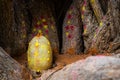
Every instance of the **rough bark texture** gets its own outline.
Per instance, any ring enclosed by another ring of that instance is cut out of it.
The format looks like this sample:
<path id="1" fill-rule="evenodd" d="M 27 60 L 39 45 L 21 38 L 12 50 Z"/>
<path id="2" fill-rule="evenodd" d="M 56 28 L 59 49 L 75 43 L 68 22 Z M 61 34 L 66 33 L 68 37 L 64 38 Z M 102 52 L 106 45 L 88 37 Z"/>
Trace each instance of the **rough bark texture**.
<path id="1" fill-rule="evenodd" d="M 119 28 L 120 20 L 120 9 L 119 4 L 120 6 L 120 2 L 119 0 L 113 1 L 115 0 L 105 0 L 107 1 L 99 0 L 78 0 L 78 2 L 80 6 L 80 11 L 83 24 L 84 33 L 83 31 L 84 43 L 85 48 L 84 52 L 87 52 L 93 49 L 97 50 L 100 53 L 108 52 L 111 53 L 116 52 L 114 53 L 119 53 L 120 51 L 120 26 Z M 83 5 L 80 5 L 81 4 Z"/>
<path id="2" fill-rule="evenodd" d="M 94 33 L 96 29 L 98 24 L 97 21 L 96 17 L 95 16 L 93 11 L 92 10 L 89 0 L 78 0 L 78 4 L 80 5 L 78 5 L 81 15 L 83 30 L 83 32 L 84 46 L 85 47 L 84 52 L 86 53 L 89 49 L 91 47 L 93 36 L 94 38 Z"/>
<path id="3" fill-rule="evenodd" d="M 21 66 L 18 62 L 13 59 L 0 47 L 0 80 L 30 80 L 30 76 L 25 68 Z"/>
<path id="4" fill-rule="evenodd" d="M 11 45 L 9 44 L 13 44 L 14 38 L 10 36 L 13 35 L 12 29 L 11 26 L 13 26 L 13 21 L 12 23 L 13 17 L 13 11 L 12 13 L 13 10 L 12 5 L 13 7 L 13 3 L 9 0 L 0 0 L 0 46 L 4 47 L 2 48 L 7 48 L 10 52 L 10 49 Z"/>
<path id="5" fill-rule="evenodd" d="M 115 0 L 110 0 L 106 3 L 108 3 L 108 9 L 106 13 L 101 20 L 101 22 L 100 22 L 98 27 L 97 28 L 95 33 L 94 34 L 93 42 L 92 47 L 96 47 L 94 48 L 98 49 L 99 52 L 104 52 L 106 51 L 112 53 L 110 52 L 114 53 L 112 52 L 119 53 L 120 51 L 120 25 L 119 27 L 120 23 L 120 16 L 119 12 L 120 14 L 120 9 L 119 4 L 120 6 L 120 2 L 119 0 L 113 1 Z"/>
<path id="6" fill-rule="evenodd" d="M 27 48 L 28 40 L 28 36 L 30 32 L 30 27 L 31 25 L 30 20 L 30 16 L 28 15 L 30 15 L 27 9 L 27 5 L 25 1 L 26 0 L 13 0 L 13 5 L 14 11 L 13 15 L 14 15 L 13 23 L 13 27 L 12 25 L 14 34 L 13 38 L 14 36 L 15 40 L 14 38 L 14 44 L 12 45 L 15 45 L 11 48 L 15 50 L 14 54 L 18 53 L 17 52 L 21 53 L 25 53 Z"/>
<path id="7" fill-rule="evenodd" d="M 63 53 L 69 53 L 69 54 L 73 53 L 74 55 L 74 53 L 78 54 L 82 52 L 83 52 L 83 48 L 84 44 L 83 46 L 82 31 L 82 22 L 80 20 L 80 16 L 76 3 L 76 1 L 74 1 L 71 5 L 69 9 L 66 14 L 66 16 L 64 20 L 63 27 Z"/>
<path id="8" fill-rule="evenodd" d="M 67 66 L 60 70 L 56 71 L 49 71 L 43 74 L 38 80 L 119 80 L 120 78 L 120 58 L 109 57 L 105 56 L 93 56 L 95 57 L 91 56 L 93 57 L 89 57 L 84 60 L 81 60 Z"/>
<path id="9" fill-rule="evenodd" d="M 107 52 L 111 53 L 115 52 L 116 53 L 120 52 L 120 26 L 119 28 L 120 20 L 120 7 L 119 9 L 120 2 L 119 0 L 113 1 L 115 0 L 105 0 L 107 1 L 101 0 L 74 0 L 72 4 L 71 5 L 70 9 L 67 11 L 66 16 L 64 20 L 63 29 L 63 53 L 77 53 L 84 52 L 86 53 L 91 50 L 94 49 L 98 52 L 101 53 Z M 73 10 L 71 8 L 72 6 Z M 84 39 L 84 43 L 83 41 Z"/>
<path id="10" fill-rule="evenodd" d="M 29 29 L 28 31 L 30 24 L 30 23 L 28 19 L 28 14 L 26 8 L 25 2 L 20 0 L 16 1 L 17 0 L 10 1 L 12 0 L 1 0 L 0 5 L 1 5 L 0 7 L 1 11 L 0 15 L 1 19 L 0 18 L 1 27 L 1 31 L 0 29 L 1 35 L 0 34 L 1 40 L 0 38 L 1 42 L 1 45 L 7 52 L 13 56 L 13 55 L 17 55 L 23 53 L 25 53 L 26 50 L 27 38 L 28 33 Z"/>

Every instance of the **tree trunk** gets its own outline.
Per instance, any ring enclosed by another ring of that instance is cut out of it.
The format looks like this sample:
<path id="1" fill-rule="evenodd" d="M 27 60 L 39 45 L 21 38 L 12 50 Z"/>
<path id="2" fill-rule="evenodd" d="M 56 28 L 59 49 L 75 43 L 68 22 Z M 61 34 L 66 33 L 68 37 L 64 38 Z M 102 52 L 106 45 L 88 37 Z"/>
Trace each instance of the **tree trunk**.
<path id="1" fill-rule="evenodd" d="M 84 44 L 85 45 L 83 45 L 85 49 L 84 50 L 85 53 L 88 51 L 91 45 L 94 32 L 96 28 L 97 22 L 93 12 L 91 9 L 91 7 L 89 1 L 90 0 L 84 0 L 86 1 L 81 0 L 77 0 L 78 6 L 77 6 L 79 9 L 79 13 L 82 15 L 80 15 L 82 23 L 83 30 L 82 37 L 83 35 Z"/>
<path id="2" fill-rule="evenodd" d="M 84 47 L 82 35 L 82 30 L 83 32 L 82 27 L 82 22 L 80 16 L 81 15 L 78 10 L 78 8 L 76 4 L 76 1 L 74 1 L 71 5 L 66 14 L 66 16 L 64 20 L 63 27 L 63 53 L 75 54 L 79 54 L 79 53 L 83 52 Z"/>
<path id="3" fill-rule="evenodd" d="M 30 77 L 30 76 L 26 69 L 23 67 L 16 61 L 12 58 L 0 47 L 0 80 L 31 80 Z"/>
<path id="4" fill-rule="evenodd" d="M 1 13 L 0 11 L 1 20 L 0 18 L 1 27 L 1 31 L 0 29 L 1 35 L 0 34 L 1 40 L 1 46 L 10 54 L 12 55 L 10 56 L 16 55 L 20 55 L 18 54 L 24 53 L 26 52 L 27 37 L 30 25 L 30 21 L 28 20 L 29 18 L 25 3 L 24 1 L 18 0 L 19 1 L 13 0 L 14 1 L 5 0 L 3 1 L 1 0 L 0 4 L 1 6 L 0 5 Z"/>
<path id="5" fill-rule="evenodd" d="M 12 28 L 11 28 L 13 25 L 13 3 L 9 0 L 0 0 L 0 25 L 1 23 L 0 28 L 0 47 L 1 45 L 4 49 L 5 47 L 10 54 L 11 48 L 12 44 L 13 46 L 14 41 L 14 37 L 10 36 L 14 34 L 12 31 Z"/>
<path id="6" fill-rule="evenodd" d="M 95 32 L 94 31 L 94 36 L 93 40 L 94 42 L 92 43 L 92 47 L 96 47 L 94 48 L 98 49 L 98 51 L 102 53 L 102 52 L 106 52 L 106 51 L 110 53 L 119 53 L 120 51 L 120 26 L 119 28 L 120 22 L 120 17 L 118 16 L 120 16 L 119 12 L 120 14 L 120 9 L 119 4 L 120 6 L 120 2 L 119 0 L 113 1 L 114 0 L 109 0 L 105 2 L 108 4 L 108 7 L 105 8 L 108 8 L 105 14 L 103 15 L 97 15 L 100 17 L 102 16 L 102 18 L 101 18 L 99 23 L 97 24 L 99 24 Z M 96 9 L 96 13 L 99 12 L 97 13 L 101 12 L 100 14 L 104 13 L 103 12 L 103 9 L 102 11 L 98 11 L 101 9 Z M 97 6 L 95 5 L 99 5 L 101 4 L 100 3 L 92 5 L 92 7 Z M 93 10 L 94 11 L 95 11 L 94 7 Z M 98 0 L 94 0 L 96 1 Z M 98 6 L 96 7 L 100 7 Z M 101 6 L 100 8 L 102 8 Z"/>
<path id="7" fill-rule="evenodd" d="M 120 21 L 120 17 L 118 16 L 120 16 L 119 12 L 120 14 L 120 9 L 119 4 L 120 6 L 120 1 L 118 0 L 115 1 L 111 0 L 103 1 L 105 0 L 78 0 L 78 4 L 79 4 L 78 8 L 80 8 L 79 10 L 81 14 L 82 24 L 83 22 L 83 26 L 84 32 L 83 30 L 84 44 L 85 48 L 84 51 L 85 53 L 91 51 L 91 50 L 95 50 L 100 53 L 108 52 L 111 53 L 116 52 L 114 53 L 119 53 L 120 51 L 120 26 L 119 28 Z"/>

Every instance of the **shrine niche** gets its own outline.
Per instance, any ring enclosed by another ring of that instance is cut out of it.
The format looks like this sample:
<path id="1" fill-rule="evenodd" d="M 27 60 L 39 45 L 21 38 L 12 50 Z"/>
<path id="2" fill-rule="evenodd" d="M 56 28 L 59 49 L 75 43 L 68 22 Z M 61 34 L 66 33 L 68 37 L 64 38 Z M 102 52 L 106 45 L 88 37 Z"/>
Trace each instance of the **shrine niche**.
<path id="1" fill-rule="evenodd" d="M 50 42 L 52 47 L 52 49 L 55 53 L 56 50 L 58 53 L 59 48 L 59 44 L 58 37 L 57 33 L 56 24 L 52 11 L 46 0 L 42 1 L 40 0 L 36 0 L 38 1 L 31 1 L 31 13 L 33 18 L 32 23 L 32 31 L 30 35 L 30 38 L 28 39 L 32 40 L 30 39 L 37 35 L 37 33 L 42 33 L 42 35 L 46 37 Z M 35 9 L 37 10 L 34 10 Z"/>
<path id="2" fill-rule="evenodd" d="M 120 74 L 119 68 L 120 62 L 119 60 L 120 56 L 120 16 L 120 0 L 0 0 L 0 80 L 51 80 L 55 79 L 56 80 L 59 78 L 59 80 L 75 80 L 80 79 L 95 80 L 102 79 L 106 80 L 113 79 L 120 79 L 118 74 Z M 98 67 L 103 70 L 104 74 L 101 73 L 101 71 L 97 70 Z M 70 66 L 67 64 L 71 64 Z M 107 73 L 106 75 L 106 71 L 108 71 Z M 94 72 L 98 74 L 94 74 Z M 93 60 L 93 62 L 90 61 Z M 113 64 L 110 63 L 113 62 Z M 80 68 L 81 65 L 81 70 Z"/>

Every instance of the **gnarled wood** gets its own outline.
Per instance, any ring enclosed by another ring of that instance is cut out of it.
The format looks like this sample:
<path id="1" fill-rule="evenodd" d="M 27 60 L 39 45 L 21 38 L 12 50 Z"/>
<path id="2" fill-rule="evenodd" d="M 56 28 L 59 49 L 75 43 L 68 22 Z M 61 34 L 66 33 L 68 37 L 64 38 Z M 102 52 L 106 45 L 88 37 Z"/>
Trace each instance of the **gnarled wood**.
<path id="1" fill-rule="evenodd" d="M 93 42 L 92 47 L 96 47 L 99 51 L 99 52 L 103 52 L 108 51 L 106 52 L 110 52 L 114 53 L 112 52 L 119 53 L 120 51 L 120 26 L 119 28 L 120 22 L 120 16 L 119 18 L 120 14 L 119 15 L 120 11 L 120 6 L 119 8 L 120 1 L 118 0 L 115 1 L 111 0 L 108 2 L 108 10 L 106 14 L 106 16 L 105 14 L 103 19 L 102 19 L 100 24 L 102 25 L 99 25 L 97 35 L 95 31 L 96 37 L 94 39 L 94 44 Z"/>
<path id="2" fill-rule="evenodd" d="M 82 22 L 80 16 L 81 15 L 78 10 L 80 8 L 77 7 L 76 0 L 71 4 L 71 5 L 68 10 L 65 17 L 63 25 L 63 43 L 62 47 L 63 45 L 62 52 L 65 53 L 74 54 L 78 54 L 82 53 L 84 49 L 83 50 L 84 46 L 83 43 L 82 30 L 83 32 L 82 27 Z"/>
<path id="3" fill-rule="evenodd" d="M 12 58 L 0 47 L 0 80 L 30 80 L 30 76 L 25 68 L 23 67 L 16 61 Z"/>

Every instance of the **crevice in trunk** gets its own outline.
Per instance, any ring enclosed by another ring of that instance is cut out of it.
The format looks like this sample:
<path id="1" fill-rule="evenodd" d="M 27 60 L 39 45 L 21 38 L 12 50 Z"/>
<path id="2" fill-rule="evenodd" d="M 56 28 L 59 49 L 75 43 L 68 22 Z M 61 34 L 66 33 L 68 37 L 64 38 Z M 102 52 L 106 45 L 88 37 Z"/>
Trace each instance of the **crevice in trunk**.
<path id="1" fill-rule="evenodd" d="M 63 6 L 62 5 L 61 11 L 56 10 L 59 9 L 55 7 L 56 19 L 57 17 L 56 21 L 57 19 L 56 23 L 58 35 L 59 37 L 58 36 L 59 40 L 59 53 L 62 53 L 62 43 L 63 43 L 62 39 L 63 35 L 62 37 L 63 31 L 63 27 L 62 29 L 64 19 L 65 17 L 65 15 L 68 9 L 72 2 L 72 0 L 66 0 L 66 1 Z"/>

